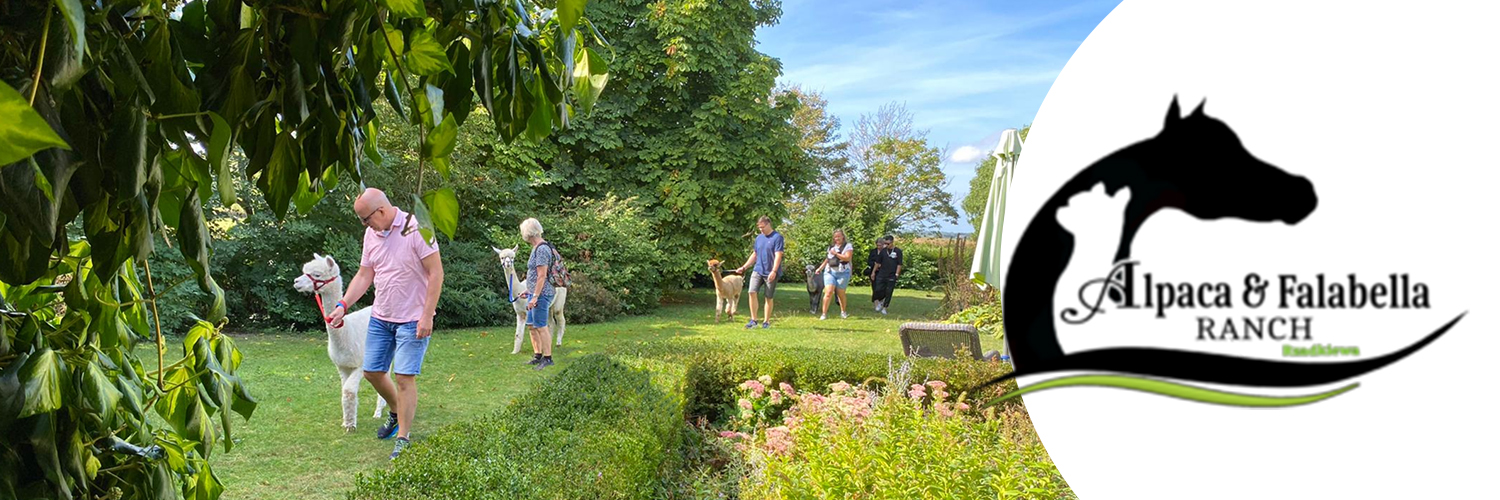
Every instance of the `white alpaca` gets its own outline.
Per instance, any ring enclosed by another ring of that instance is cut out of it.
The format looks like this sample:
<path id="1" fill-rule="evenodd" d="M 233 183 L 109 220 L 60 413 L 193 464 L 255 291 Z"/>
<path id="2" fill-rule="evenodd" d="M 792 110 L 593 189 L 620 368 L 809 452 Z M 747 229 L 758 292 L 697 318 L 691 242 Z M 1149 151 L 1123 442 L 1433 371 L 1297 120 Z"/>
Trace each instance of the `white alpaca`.
<path id="1" fill-rule="evenodd" d="M 744 284 L 743 276 L 733 275 L 726 277 L 722 276 L 721 261 L 716 259 L 707 261 L 710 273 L 715 282 L 716 300 L 716 306 L 715 319 L 716 323 L 720 321 L 721 314 L 727 312 L 728 316 L 732 321 L 737 311 L 738 302 Z"/>
<path id="2" fill-rule="evenodd" d="M 362 369 L 366 336 L 371 315 L 371 308 L 364 308 L 346 313 L 339 328 L 325 322 L 328 335 L 328 355 L 339 371 L 342 384 L 343 425 L 346 431 L 352 431 L 356 428 L 360 388 L 364 379 Z M 324 308 L 331 309 L 343 298 L 344 288 L 339 268 L 331 256 L 321 256 L 315 253 L 312 260 L 303 265 L 303 274 L 294 280 L 294 288 L 300 292 L 317 294 L 321 299 Z M 377 404 L 374 418 L 383 417 L 387 402 L 377 393 Z M 328 313 L 320 310 L 319 315 L 326 318 Z"/>
<path id="3" fill-rule="evenodd" d="M 501 249 L 491 246 L 501 261 L 506 276 L 509 293 L 507 298 L 511 303 L 516 314 L 516 332 L 512 355 L 519 353 L 526 337 L 526 318 L 528 298 L 522 296 L 531 290 L 531 285 L 517 275 L 514 265 L 517 247 L 510 249 Z M 564 312 L 568 288 L 554 287 L 554 297 L 549 309 L 548 323 L 557 346 L 562 345 L 566 321 Z"/>
<path id="4" fill-rule="evenodd" d="M 1085 325 L 1101 325 L 1093 316 L 1104 314 L 1112 300 L 1108 292 L 1115 277 L 1109 275 L 1114 267 L 1114 258 L 1122 233 L 1125 206 L 1131 201 L 1129 188 L 1123 188 L 1111 197 L 1101 182 L 1087 192 L 1076 194 L 1057 213 L 1057 221 L 1074 236 L 1074 248 L 1067 268 L 1059 280 L 1054 299 L 1060 313 L 1058 326 L 1076 330 Z M 1099 311 L 1090 311 L 1096 304 Z M 1107 321 L 1102 328 L 1110 328 Z"/>

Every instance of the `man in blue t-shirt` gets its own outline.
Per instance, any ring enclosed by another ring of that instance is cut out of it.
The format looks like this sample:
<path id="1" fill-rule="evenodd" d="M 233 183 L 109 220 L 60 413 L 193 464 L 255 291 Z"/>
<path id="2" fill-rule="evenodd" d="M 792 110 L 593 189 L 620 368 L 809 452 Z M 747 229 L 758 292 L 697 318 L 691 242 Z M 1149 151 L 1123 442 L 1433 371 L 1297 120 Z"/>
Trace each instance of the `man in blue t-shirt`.
<path id="1" fill-rule="evenodd" d="M 764 314 L 760 323 L 761 328 L 768 328 L 773 306 L 773 300 L 776 284 L 781 276 L 785 240 L 779 232 L 774 231 L 769 217 L 763 216 L 756 222 L 761 234 L 756 236 L 753 246 L 754 248 L 744 265 L 736 269 L 737 274 L 744 274 L 746 268 L 754 265 L 754 271 L 749 280 L 749 292 L 750 320 L 744 328 L 753 328 L 757 322 L 756 315 L 757 309 L 756 304 L 757 296 L 764 288 L 765 305 Z"/>

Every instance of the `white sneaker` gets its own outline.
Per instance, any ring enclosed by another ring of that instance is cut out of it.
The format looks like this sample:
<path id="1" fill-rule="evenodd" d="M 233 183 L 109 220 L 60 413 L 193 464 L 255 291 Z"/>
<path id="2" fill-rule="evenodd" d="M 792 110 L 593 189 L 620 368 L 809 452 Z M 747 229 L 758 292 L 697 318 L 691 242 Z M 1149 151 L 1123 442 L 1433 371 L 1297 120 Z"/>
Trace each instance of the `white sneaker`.
<path id="1" fill-rule="evenodd" d="M 826 320 L 826 314 L 822 315 L 821 314 L 819 320 Z"/>
<path id="2" fill-rule="evenodd" d="M 880 311 L 881 314 L 883 315 L 887 315 L 888 313 L 889 312 L 885 309 L 883 307 Z"/>
<path id="3" fill-rule="evenodd" d="M 847 318 L 848 316 L 847 312 L 845 311 L 841 311 L 841 317 L 843 318 Z"/>

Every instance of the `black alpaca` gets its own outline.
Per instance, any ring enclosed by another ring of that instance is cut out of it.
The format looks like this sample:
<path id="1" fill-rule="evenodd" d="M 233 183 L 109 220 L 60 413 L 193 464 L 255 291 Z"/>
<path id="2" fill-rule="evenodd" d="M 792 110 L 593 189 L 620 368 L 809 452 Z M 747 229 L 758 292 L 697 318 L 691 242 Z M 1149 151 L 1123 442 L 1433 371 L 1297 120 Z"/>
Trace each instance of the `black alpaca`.
<path id="1" fill-rule="evenodd" d="M 1204 115 L 1202 103 L 1188 117 L 1182 117 L 1175 96 L 1159 135 L 1119 150 L 1089 166 L 1066 183 L 1047 201 L 1025 229 L 1012 260 L 1004 291 L 1006 332 L 1016 371 L 984 385 L 1021 375 L 1064 370 L 1098 370 L 1177 378 L 1213 383 L 1286 387 L 1329 383 L 1371 371 L 1407 355 L 1435 339 L 1458 321 L 1461 315 L 1420 342 L 1392 354 L 1355 362 L 1289 363 L 1164 349 L 1114 348 L 1063 354 L 1055 334 L 1053 297 L 1058 279 L 1070 262 L 1074 249 L 1074 237 L 1056 221 L 1057 210 L 1072 197 L 1102 182 L 1110 195 L 1128 186 L 1132 195 L 1125 209 L 1122 234 L 1113 263 L 1095 263 L 1102 266 L 1130 259 L 1132 242 L 1139 229 L 1155 212 L 1172 207 L 1203 221 L 1230 218 L 1259 222 L 1282 222 L 1293 226 L 1309 216 L 1319 203 L 1311 181 L 1286 172 L 1251 155 L 1226 123 Z"/>
<path id="2" fill-rule="evenodd" d="M 815 315 L 819 314 L 820 310 L 824 286 L 822 279 L 821 274 L 815 273 L 816 266 L 810 264 L 805 266 L 806 282 L 809 295 L 810 305 L 810 312 Z"/>

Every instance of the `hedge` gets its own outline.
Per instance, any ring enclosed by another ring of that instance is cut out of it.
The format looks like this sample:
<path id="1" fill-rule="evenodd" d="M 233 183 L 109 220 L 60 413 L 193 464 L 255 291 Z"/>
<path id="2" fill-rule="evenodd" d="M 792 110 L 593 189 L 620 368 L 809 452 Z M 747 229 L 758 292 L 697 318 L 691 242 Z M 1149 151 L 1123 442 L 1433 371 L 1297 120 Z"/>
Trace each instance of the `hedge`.
<path id="1" fill-rule="evenodd" d="M 611 353 L 677 363 L 686 367 L 687 385 L 685 394 L 688 415 L 718 420 L 734 403 L 732 392 L 743 381 L 767 375 L 777 382 L 787 382 L 796 387 L 822 391 L 832 383 L 842 381 L 854 384 L 870 382 L 873 388 L 883 385 L 885 377 L 906 358 L 846 350 L 807 348 L 788 348 L 767 344 L 681 339 L 617 345 L 608 349 Z M 966 391 L 968 400 L 979 406 L 988 405 L 1006 393 L 1017 389 L 1014 379 L 987 388 L 976 394 L 971 388 L 1010 372 L 1010 365 L 1002 363 L 922 358 L 912 358 L 910 377 L 913 381 L 944 380 L 955 396 Z M 1010 407 L 1025 409 L 1022 401 L 1018 398 L 1002 403 Z"/>
<path id="2" fill-rule="evenodd" d="M 478 419 L 445 427 L 428 439 L 413 444 L 389 470 L 360 475 L 350 498 L 362 500 L 545 498 L 588 498 L 633 499 L 653 497 L 663 478 L 677 468 L 684 421 L 683 393 L 684 371 L 681 366 L 649 360 L 593 354 L 572 362 L 556 375 L 545 379 L 502 409 Z"/>

